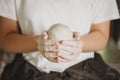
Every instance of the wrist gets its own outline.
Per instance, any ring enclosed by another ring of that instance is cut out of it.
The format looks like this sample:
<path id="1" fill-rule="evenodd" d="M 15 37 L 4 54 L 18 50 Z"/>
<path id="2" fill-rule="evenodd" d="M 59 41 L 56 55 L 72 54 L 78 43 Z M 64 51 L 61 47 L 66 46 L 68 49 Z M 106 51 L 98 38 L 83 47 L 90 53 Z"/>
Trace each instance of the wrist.
<path id="1" fill-rule="evenodd" d="M 39 50 L 39 46 L 41 43 L 40 38 L 41 40 L 41 36 L 39 35 L 37 36 L 35 36 L 33 37 L 35 42 L 37 51 Z"/>

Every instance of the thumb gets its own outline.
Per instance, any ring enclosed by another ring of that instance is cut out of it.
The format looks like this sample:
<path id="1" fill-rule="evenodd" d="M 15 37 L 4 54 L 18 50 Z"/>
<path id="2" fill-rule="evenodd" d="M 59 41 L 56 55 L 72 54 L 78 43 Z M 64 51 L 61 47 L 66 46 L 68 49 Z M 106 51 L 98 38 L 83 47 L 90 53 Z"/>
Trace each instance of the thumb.
<path id="1" fill-rule="evenodd" d="M 74 39 L 79 40 L 80 40 L 80 33 L 76 32 L 74 32 Z"/>
<path id="2" fill-rule="evenodd" d="M 49 38 L 48 37 L 48 36 L 47 32 L 43 32 L 42 34 L 42 38 L 45 39 Z"/>

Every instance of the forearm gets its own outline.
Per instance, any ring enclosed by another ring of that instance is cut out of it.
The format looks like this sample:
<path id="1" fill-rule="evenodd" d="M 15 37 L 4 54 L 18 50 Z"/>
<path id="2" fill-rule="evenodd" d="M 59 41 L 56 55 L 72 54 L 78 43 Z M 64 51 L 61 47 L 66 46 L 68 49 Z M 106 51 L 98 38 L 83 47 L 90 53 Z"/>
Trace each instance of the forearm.
<path id="1" fill-rule="evenodd" d="M 37 45 L 34 39 L 35 37 L 30 36 L 22 35 L 16 33 L 12 33 L 2 38 L 1 43 L 4 50 L 8 52 L 15 53 L 19 53 L 30 52 L 38 50 L 37 49 Z"/>
<path id="2" fill-rule="evenodd" d="M 87 35 L 81 37 L 81 39 L 83 43 L 82 51 L 84 52 L 97 51 L 102 49 L 106 46 L 108 39 L 109 36 L 107 35 L 105 35 L 98 31 L 94 31 L 92 32 Z"/>

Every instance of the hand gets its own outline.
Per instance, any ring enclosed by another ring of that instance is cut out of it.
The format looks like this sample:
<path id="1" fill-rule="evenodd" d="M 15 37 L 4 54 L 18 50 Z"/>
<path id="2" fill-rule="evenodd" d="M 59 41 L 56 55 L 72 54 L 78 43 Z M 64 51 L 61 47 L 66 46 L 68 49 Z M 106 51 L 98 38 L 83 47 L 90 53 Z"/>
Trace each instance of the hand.
<path id="1" fill-rule="evenodd" d="M 80 54 L 81 50 L 82 44 L 80 40 L 80 35 L 77 33 L 73 34 L 75 35 L 73 39 L 74 40 L 69 40 L 61 41 L 59 42 L 54 40 L 48 39 L 48 36 L 46 32 L 44 32 L 41 37 L 40 36 L 38 40 L 37 38 L 38 48 L 38 49 L 42 54 L 42 55 L 50 61 L 53 62 L 68 62 L 73 60 L 76 59 L 79 54 Z"/>
<path id="2" fill-rule="evenodd" d="M 73 40 L 69 40 L 61 41 L 61 43 L 59 45 L 59 51 L 58 56 L 59 56 L 57 61 L 60 62 L 66 62 L 71 61 L 77 58 L 81 52 L 82 48 L 82 40 L 81 42 L 79 33 L 74 33 L 74 37 Z"/>
<path id="3" fill-rule="evenodd" d="M 54 62 L 58 62 L 57 59 L 58 45 L 57 47 L 58 41 L 54 40 L 48 39 L 48 36 L 46 32 L 44 32 L 40 35 L 42 36 L 39 36 L 36 40 L 38 45 L 38 49 L 43 56 L 50 61 Z"/>

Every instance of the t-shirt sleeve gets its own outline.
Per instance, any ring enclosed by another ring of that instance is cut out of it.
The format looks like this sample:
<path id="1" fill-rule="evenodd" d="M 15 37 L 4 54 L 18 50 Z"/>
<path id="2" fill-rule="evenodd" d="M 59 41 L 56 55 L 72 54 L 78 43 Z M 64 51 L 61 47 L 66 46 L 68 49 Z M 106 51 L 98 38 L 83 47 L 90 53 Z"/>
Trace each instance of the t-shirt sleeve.
<path id="1" fill-rule="evenodd" d="M 0 16 L 2 16 L 13 20 L 17 20 L 16 15 L 15 5 L 14 0 L 0 0 Z"/>
<path id="2" fill-rule="evenodd" d="M 94 0 L 95 2 L 93 4 L 93 18 L 92 23 L 95 24 L 96 24 L 110 20 L 118 19 L 119 17 L 119 13 L 118 8 L 116 2 L 116 0 Z"/>

